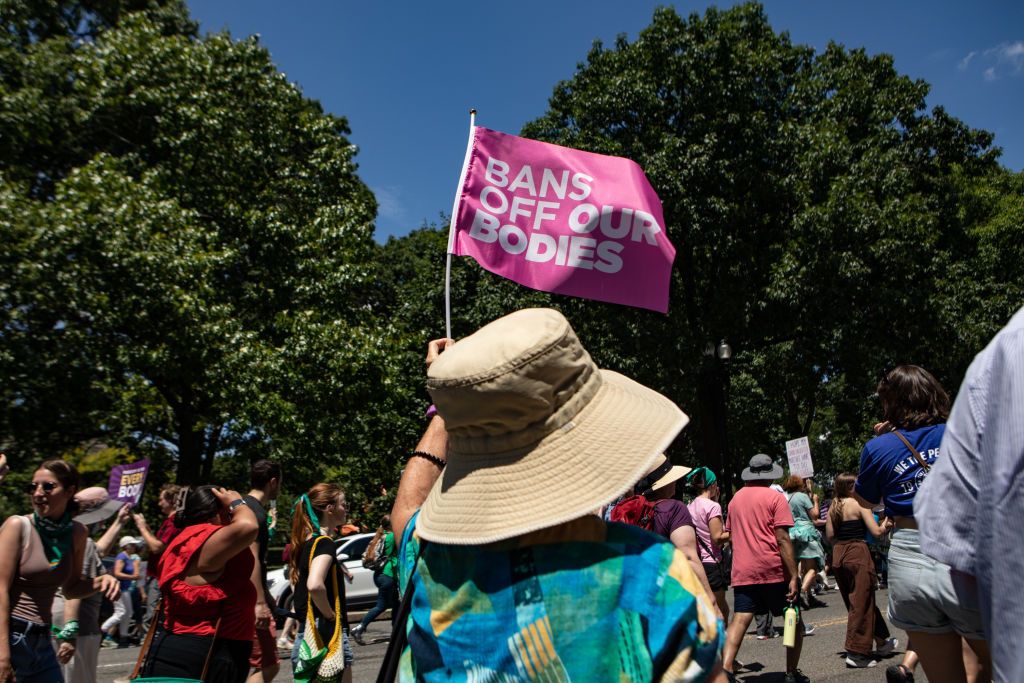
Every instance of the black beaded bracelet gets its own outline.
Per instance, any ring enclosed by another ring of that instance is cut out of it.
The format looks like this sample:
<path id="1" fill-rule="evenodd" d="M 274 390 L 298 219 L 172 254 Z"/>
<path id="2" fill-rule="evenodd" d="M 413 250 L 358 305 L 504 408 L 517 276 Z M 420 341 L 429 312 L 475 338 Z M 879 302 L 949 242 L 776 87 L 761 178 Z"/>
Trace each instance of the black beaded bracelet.
<path id="1" fill-rule="evenodd" d="M 412 451 L 409 458 L 416 457 L 420 457 L 425 459 L 442 469 L 446 466 L 446 461 L 439 457 L 423 451 Z"/>

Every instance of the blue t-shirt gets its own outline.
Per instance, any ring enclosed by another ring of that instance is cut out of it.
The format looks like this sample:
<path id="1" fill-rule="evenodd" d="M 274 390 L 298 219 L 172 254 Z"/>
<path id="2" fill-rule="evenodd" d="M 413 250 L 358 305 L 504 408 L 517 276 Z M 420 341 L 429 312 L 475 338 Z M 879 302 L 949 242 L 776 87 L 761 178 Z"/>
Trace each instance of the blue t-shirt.
<path id="1" fill-rule="evenodd" d="M 134 573 L 134 561 L 131 556 L 124 552 L 120 552 L 115 559 L 124 561 L 124 565 L 122 571 L 126 574 L 130 574 Z M 119 580 L 122 591 L 130 590 L 134 580 L 123 580 Z"/>
<path id="2" fill-rule="evenodd" d="M 865 445 L 860 457 L 860 468 L 855 487 L 857 493 L 871 503 L 884 502 L 886 515 L 913 517 L 913 500 L 926 474 L 917 459 L 895 433 L 886 433 L 871 440 Z M 916 449 L 930 467 L 938 458 L 940 445 L 945 429 L 945 424 L 936 424 L 911 431 L 899 430 Z"/>

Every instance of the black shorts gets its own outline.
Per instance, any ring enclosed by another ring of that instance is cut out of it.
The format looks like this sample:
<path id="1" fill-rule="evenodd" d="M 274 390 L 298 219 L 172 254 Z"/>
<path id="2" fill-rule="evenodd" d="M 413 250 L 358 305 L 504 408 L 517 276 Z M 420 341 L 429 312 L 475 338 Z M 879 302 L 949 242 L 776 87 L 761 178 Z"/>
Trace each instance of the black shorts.
<path id="1" fill-rule="evenodd" d="M 713 592 L 723 591 L 729 588 L 729 577 L 726 576 L 720 563 L 713 562 L 709 563 L 706 562 L 702 564 L 709 583 L 710 587 Z"/>
<path id="2" fill-rule="evenodd" d="M 734 586 L 734 613 L 743 613 L 761 614 L 769 612 L 775 616 L 781 616 L 788 603 L 786 599 L 788 588 L 788 582 L 780 582 L 771 584 L 759 584 Z"/>

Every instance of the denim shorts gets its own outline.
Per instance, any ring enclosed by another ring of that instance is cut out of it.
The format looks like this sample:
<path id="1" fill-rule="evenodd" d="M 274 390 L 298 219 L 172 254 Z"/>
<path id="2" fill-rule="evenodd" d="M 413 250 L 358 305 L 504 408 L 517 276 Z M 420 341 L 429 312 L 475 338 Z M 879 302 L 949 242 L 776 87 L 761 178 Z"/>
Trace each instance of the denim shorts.
<path id="1" fill-rule="evenodd" d="M 891 624 L 903 630 L 930 633 L 945 633 L 954 632 L 966 638 L 976 640 L 984 639 L 977 587 L 972 577 L 956 572 L 947 565 L 938 562 L 920 553 L 919 532 L 915 529 L 895 529 L 888 559 L 888 617 Z"/>

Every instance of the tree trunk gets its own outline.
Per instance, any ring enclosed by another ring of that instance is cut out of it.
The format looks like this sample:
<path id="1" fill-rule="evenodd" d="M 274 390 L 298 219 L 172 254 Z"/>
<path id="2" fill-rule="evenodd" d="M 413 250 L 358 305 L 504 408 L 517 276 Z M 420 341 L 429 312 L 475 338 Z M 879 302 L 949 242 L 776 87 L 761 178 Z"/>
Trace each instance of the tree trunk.
<path id="1" fill-rule="evenodd" d="M 202 430 L 197 427 L 195 417 L 189 409 L 185 408 L 177 412 L 178 444 L 178 458 L 176 484 L 193 486 L 199 484 L 201 480 L 201 462 L 204 450 L 204 435 Z"/>

